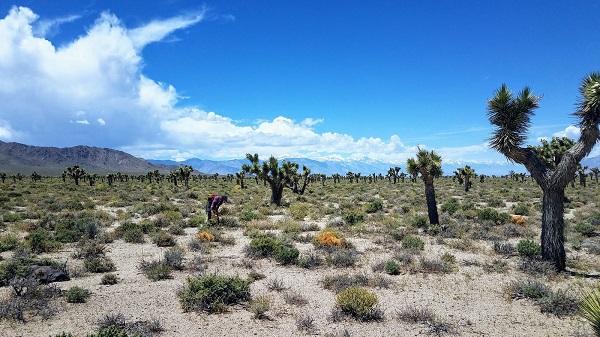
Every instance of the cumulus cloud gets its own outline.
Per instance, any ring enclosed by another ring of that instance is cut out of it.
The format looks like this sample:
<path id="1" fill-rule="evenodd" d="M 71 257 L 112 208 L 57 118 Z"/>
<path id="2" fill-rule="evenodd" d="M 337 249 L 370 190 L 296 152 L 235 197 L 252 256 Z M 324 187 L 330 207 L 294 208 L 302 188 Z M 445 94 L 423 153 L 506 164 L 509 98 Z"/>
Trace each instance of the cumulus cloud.
<path id="1" fill-rule="evenodd" d="M 169 159 L 182 159 L 197 157 L 218 159 L 243 157 L 246 152 L 257 152 L 262 156 L 275 155 L 281 157 L 308 157 L 316 159 L 351 160 L 377 160 L 391 162 L 403 162 L 416 151 L 416 146 L 406 145 L 397 134 L 387 138 L 373 137 L 356 138 L 347 134 L 332 132 L 317 132 L 314 127 L 324 120 L 317 118 L 309 118 L 299 121 L 283 116 L 249 125 L 240 123 L 218 113 L 205 111 L 193 106 L 182 106 L 176 89 L 171 85 L 150 78 L 142 73 L 143 60 L 141 52 L 148 44 L 164 40 L 177 30 L 189 28 L 203 20 L 205 13 L 201 12 L 152 21 L 139 27 L 127 28 L 114 14 L 103 12 L 86 32 L 69 43 L 57 47 L 44 37 L 38 16 L 30 8 L 14 7 L 0 22 L 0 139 L 13 139 L 18 135 L 23 142 L 59 146 L 85 144 L 118 148 L 146 158 Z M 446 161 L 503 161 L 502 157 L 487 148 L 487 143 L 472 146 L 439 148 Z"/>
<path id="2" fill-rule="evenodd" d="M 563 130 L 557 132 L 552 135 L 555 137 L 567 137 L 574 140 L 578 140 L 581 134 L 581 131 L 579 127 L 573 125 L 569 125 Z"/>

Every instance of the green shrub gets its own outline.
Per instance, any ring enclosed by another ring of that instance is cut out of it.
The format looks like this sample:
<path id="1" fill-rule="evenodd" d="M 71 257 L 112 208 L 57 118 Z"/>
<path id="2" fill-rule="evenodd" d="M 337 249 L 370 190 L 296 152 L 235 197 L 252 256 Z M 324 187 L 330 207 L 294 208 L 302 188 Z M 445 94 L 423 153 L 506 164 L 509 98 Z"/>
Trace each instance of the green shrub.
<path id="1" fill-rule="evenodd" d="M 530 207 L 527 205 L 522 203 L 518 203 L 518 204 L 513 205 L 512 210 L 514 214 L 519 215 L 527 216 L 530 215 Z"/>
<path id="2" fill-rule="evenodd" d="M 2 221 L 8 223 L 12 222 L 16 222 L 20 220 L 21 218 L 21 217 L 18 213 L 12 212 L 8 212 L 3 214 L 2 215 Z"/>
<path id="3" fill-rule="evenodd" d="M 141 270 L 147 278 L 153 281 L 157 281 L 171 278 L 171 269 L 164 260 L 160 260 L 156 261 L 142 261 L 140 265 Z"/>
<path id="4" fill-rule="evenodd" d="M 399 263 L 393 260 L 388 260 L 384 265 L 384 270 L 387 274 L 392 275 L 399 275 L 401 271 L 401 267 Z"/>
<path id="5" fill-rule="evenodd" d="M 343 219 L 347 225 L 352 225 L 363 222 L 364 220 L 364 215 L 361 213 L 354 211 L 348 211 L 343 215 Z"/>
<path id="6" fill-rule="evenodd" d="M 367 213 L 375 213 L 383 210 L 383 204 L 381 200 L 379 199 L 375 199 L 366 204 L 365 211 Z"/>
<path id="7" fill-rule="evenodd" d="M 193 277 L 189 277 L 184 288 L 177 293 L 183 310 L 187 312 L 192 311 L 204 311 L 209 313 L 222 312 L 226 310 L 227 306 L 250 301 L 250 282 L 237 276 L 229 276 L 212 274 Z"/>
<path id="8" fill-rule="evenodd" d="M 84 267 L 88 272 L 97 273 L 103 273 L 108 272 L 116 270 L 114 264 L 108 257 L 102 256 L 97 256 L 95 257 L 89 257 L 85 258 L 84 263 Z"/>
<path id="9" fill-rule="evenodd" d="M 12 250 L 18 246 L 19 244 L 19 239 L 15 234 L 9 233 L 0 236 L 0 253 L 3 252 L 7 251 Z"/>
<path id="10" fill-rule="evenodd" d="M 548 296 L 551 292 L 548 286 L 538 281 L 534 280 L 523 280 L 519 281 L 514 281 L 507 285 L 506 290 L 507 295 L 511 298 L 516 299 L 522 299 L 526 298 L 531 299 L 539 299 Z"/>
<path id="11" fill-rule="evenodd" d="M 427 228 L 429 223 L 428 217 L 424 215 L 415 215 L 411 220 L 411 226 L 417 228 Z"/>
<path id="12" fill-rule="evenodd" d="M 252 238 L 246 251 L 247 255 L 252 256 L 250 257 L 264 258 L 273 256 L 275 253 L 283 243 L 281 240 L 276 237 L 271 235 L 260 234 Z"/>
<path id="13" fill-rule="evenodd" d="M 174 246 L 168 250 L 164 253 L 164 260 L 167 265 L 171 268 L 175 270 L 182 270 L 183 268 L 183 262 L 185 254 L 184 250 L 178 246 Z"/>
<path id="14" fill-rule="evenodd" d="M 105 274 L 101 279 L 101 284 L 104 285 L 112 285 L 117 284 L 119 280 L 116 274 Z"/>
<path id="15" fill-rule="evenodd" d="M 583 222 L 584 223 L 579 223 L 574 226 L 574 230 L 579 233 L 585 236 L 592 236 L 596 230 L 596 226 L 592 225 L 591 223 Z"/>
<path id="16" fill-rule="evenodd" d="M 203 214 L 199 214 L 190 218 L 187 223 L 188 227 L 199 227 L 205 224 L 206 222 L 206 216 Z"/>
<path id="17" fill-rule="evenodd" d="M 267 317 L 266 313 L 267 313 L 271 306 L 271 302 L 268 297 L 264 296 L 259 296 L 255 298 L 250 302 L 250 311 L 254 314 L 254 318 L 259 319 L 263 319 Z"/>
<path id="18" fill-rule="evenodd" d="M 299 250 L 293 246 L 289 245 L 280 245 L 276 251 L 274 257 L 276 261 L 284 265 L 293 264 L 297 261 L 299 254 Z"/>
<path id="19" fill-rule="evenodd" d="M 531 258 L 537 256 L 541 253 L 541 246 L 532 240 L 523 239 L 518 242 L 517 247 L 517 251 L 520 256 Z"/>
<path id="20" fill-rule="evenodd" d="M 318 254 L 314 252 L 304 254 L 300 256 L 297 260 L 297 265 L 303 268 L 310 269 L 312 269 L 322 265 L 324 263 L 324 259 Z"/>
<path id="21" fill-rule="evenodd" d="M 495 223 L 496 224 L 503 224 L 507 222 L 508 222 L 509 218 L 508 214 L 499 212 L 492 208 L 483 208 L 485 209 L 478 210 L 477 215 L 478 219 L 482 221 L 491 221 Z"/>
<path id="22" fill-rule="evenodd" d="M 442 212 L 445 212 L 451 215 L 452 215 L 458 211 L 460 207 L 460 204 L 458 200 L 454 198 L 452 198 L 442 204 L 441 209 Z"/>
<path id="23" fill-rule="evenodd" d="M 161 230 L 157 232 L 152 236 L 153 243 L 160 247 L 170 247 L 175 245 L 176 241 L 174 237 L 170 234 L 164 231 Z"/>
<path id="24" fill-rule="evenodd" d="M 85 303 L 91 294 L 90 291 L 84 288 L 78 286 L 74 286 L 70 288 L 65 292 L 66 301 L 69 303 Z"/>
<path id="25" fill-rule="evenodd" d="M 351 248 L 331 247 L 329 250 L 329 254 L 326 259 L 327 263 L 334 266 L 339 268 L 348 267 L 353 267 L 358 261 L 359 257 L 359 253 L 355 249 Z"/>
<path id="26" fill-rule="evenodd" d="M 127 222 L 122 224 L 116 229 L 115 234 L 118 237 L 122 238 L 125 242 L 132 243 L 144 243 L 144 232 L 142 229 L 141 225 L 133 223 Z"/>
<path id="27" fill-rule="evenodd" d="M 241 220 L 247 222 L 254 220 L 260 219 L 262 217 L 261 216 L 258 212 L 251 210 L 245 209 L 244 211 L 243 209 L 239 217 L 240 219 Z"/>
<path id="28" fill-rule="evenodd" d="M 306 203 L 294 203 L 289 206 L 289 211 L 291 216 L 296 220 L 303 220 L 308 216 L 310 209 L 310 205 Z"/>
<path id="29" fill-rule="evenodd" d="M 60 247 L 60 243 L 53 238 L 52 234 L 48 231 L 39 227 L 25 238 L 26 245 L 30 248 L 32 252 L 36 253 L 40 253 L 51 252 L 56 250 Z"/>
<path id="30" fill-rule="evenodd" d="M 415 250 L 423 250 L 424 248 L 425 243 L 424 242 L 420 237 L 411 235 L 405 235 L 403 239 L 402 240 L 402 246 L 404 249 Z"/>
<path id="31" fill-rule="evenodd" d="M 367 289 L 355 287 L 351 287 L 340 292 L 336 297 L 336 303 L 341 312 L 352 317 L 363 321 L 376 320 L 380 320 L 383 315 L 382 311 L 378 308 L 378 300 L 377 295 Z"/>

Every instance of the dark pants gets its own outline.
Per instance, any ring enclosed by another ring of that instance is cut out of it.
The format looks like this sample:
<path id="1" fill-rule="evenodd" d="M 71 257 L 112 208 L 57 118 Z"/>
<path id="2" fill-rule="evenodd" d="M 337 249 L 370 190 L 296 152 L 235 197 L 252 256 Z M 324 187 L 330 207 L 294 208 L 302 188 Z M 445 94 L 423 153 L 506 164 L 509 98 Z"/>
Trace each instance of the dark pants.
<path id="1" fill-rule="evenodd" d="M 207 220 L 210 221 L 211 219 L 212 212 L 211 208 L 212 204 L 212 198 L 209 198 L 207 201 L 205 209 L 206 211 L 207 216 Z"/>

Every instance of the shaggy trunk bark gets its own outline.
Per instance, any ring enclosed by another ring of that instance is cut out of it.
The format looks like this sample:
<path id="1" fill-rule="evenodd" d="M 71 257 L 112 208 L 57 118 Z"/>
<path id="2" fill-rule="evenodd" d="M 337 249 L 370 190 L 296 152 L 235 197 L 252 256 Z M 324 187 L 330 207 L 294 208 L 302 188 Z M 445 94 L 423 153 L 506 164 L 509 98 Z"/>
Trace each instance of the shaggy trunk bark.
<path id="1" fill-rule="evenodd" d="M 464 180 L 464 188 L 465 192 L 468 192 L 470 187 L 470 181 L 468 178 Z"/>
<path id="2" fill-rule="evenodd" d="M 541 236 L 542 256 L 544 260 L 553 261 L 558 271 L 565 270 L 565 264 L 566 256 L 564 248 L 564 203 L 565 196 L 564 189 L 557 189 L 543 190 L 542 231 Z"/>
<path id="3" fill-rule="evenodd" d="M 272 184 L 271 185 L 271 193 L 272 191 L 271 198 L 271 203 L 280 206 L 283 193 L 284 185 L 283 183 L 278 184 L 274 183 Z"/>
<path id="4" fill-rule="evenodd" d="M 428 215 L 430 224 L 439 224 L 438 214 L 434 186 L 432 181 L 430 182 L 425 182 L 425 191 L 428 211 Z"/>

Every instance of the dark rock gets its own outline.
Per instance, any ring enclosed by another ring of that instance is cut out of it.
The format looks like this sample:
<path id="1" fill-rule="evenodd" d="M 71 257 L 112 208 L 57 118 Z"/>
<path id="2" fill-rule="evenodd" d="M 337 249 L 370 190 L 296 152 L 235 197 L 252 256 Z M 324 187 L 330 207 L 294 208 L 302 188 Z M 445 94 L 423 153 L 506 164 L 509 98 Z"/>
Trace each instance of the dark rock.
<path id="1" fill-rule="evenodd" d="M 56 267 L 50 266 L 42 266 L 32 265 L 30 268 L 29 278 L 30 277 L 42 284 L 47 284 L 55 282 L 60 282 L 69 281 L 70 279 L 69 275 L 62 269 Z"/>

